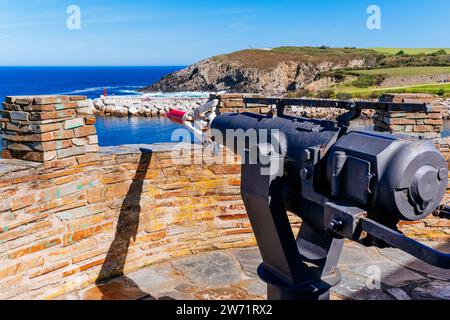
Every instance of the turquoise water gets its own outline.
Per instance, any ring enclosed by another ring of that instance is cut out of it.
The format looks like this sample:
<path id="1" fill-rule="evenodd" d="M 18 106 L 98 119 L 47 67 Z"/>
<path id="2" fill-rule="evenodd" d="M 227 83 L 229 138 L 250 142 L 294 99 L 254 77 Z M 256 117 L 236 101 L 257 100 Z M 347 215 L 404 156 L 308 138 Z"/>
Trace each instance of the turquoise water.
<path id="1" fill-rule="evenodd" d="M 113 146 L 125 144 L 149 144 L 161 142 L 172 142 L 171 138 L 173 131 L 183 126 L 171 122 L 165 117 L 156 118 L 134 117 L 119 118 L 117 117 L 97 117 L 96 125 L 100 146 Z"/>
<path id="2" fill-rule="evenodd" d="M 171 136 L 174 130 L 183 126 L 170 122 L 167 118 L 149 118 L 135 117 L 127 118 L 105 117 L 98 117 L 96 123 L 99 139 L 100 146 L 112 146 L 124 144 L 144 144 L 162 142 L 172 142 Z M 360 120 L 353 123 L 352 127 L 356 129 L 373 130 L 373 124 L 372 120 Z M 450 136 L 450 121 L 445 121 L 443 136 L 446 137 Z"/>

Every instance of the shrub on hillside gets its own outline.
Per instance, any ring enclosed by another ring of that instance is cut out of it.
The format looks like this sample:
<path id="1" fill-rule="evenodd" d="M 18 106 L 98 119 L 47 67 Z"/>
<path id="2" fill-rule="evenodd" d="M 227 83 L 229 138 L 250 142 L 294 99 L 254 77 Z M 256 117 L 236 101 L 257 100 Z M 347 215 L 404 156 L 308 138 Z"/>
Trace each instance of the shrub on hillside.
<path id="1" fill-rule="evenodd" d="M 299 97 L 310 97 L 314 94 L 313 93 L 311 90 L 305 89 L 300 89 L 299 91 L 298 89 L 298 93 L 297 91 Z"/>
<path id="2" fill-rule="evenodd" d="M 402 50 L 401 50 L 395 54 L 397 55 L 395 56 L 401 56 L 405 55 L 405 52 Z"/>
<path id="3" fill-rule="evenodd" d="M 337 99 L 340 100 L 351 100 L 353 97 L 354 96 L 350 93 L 338 93 L 336 96 Z"/>
<path id="4" fill-rule="evenodd" d="M 352 82 L 353 86 L 360 88 L 367 88 L 373 86 L 377 86 L 381 84 L 385 79 L 386 77 L 383 75 L 376 75 L 362 74 L 357 77 L 359 78 Z"/>
<path id="5" fill-rule="evenodd" d="M 444 50 L 442 49 L 437 51 L 433 53 L 432 52 L 432 56 L 438 56 L 447 55 L 447 52 Z"/>
<path id="6" fill-rule="evenodd" d="M 445 91 L 442 87 L 441 89 L 437 90 L 436 94 L 439 96 L 444 96 L 446 92 Z"/>
<path id="7" fill-rule="evenodd" d="M 364 74 L 359 76 L 358 77 L 358 78 L 352 82 L 353 86 L 360 88 L 366 88 L 373 85 L 374 82 L 373 77 L 374 76 Z"/>
<path id="8" fill-rule="evenodd" d="M 318 92 L 317 97 L 321 99 L 330 99 L 334 97 L 335 95 L 334 91 L 332 90 L 323 90 Z"/>
<path id="9" fill-rule="evenodd" d="M 344 81 L 347 77 L 347 72 L 343 70 L 337 70 L 333 72 L 331 76 L 336 82 L 340 82 Z"/>
<path id="10" fill-rule="evenodd" d="M 343 81 L 348 77 L 346 76 L 351 75 L 351 72 L 341 69 L 337 69 L 339 70 L 331 70 L 320 72 L 317 77 L 320 79 L 325 78 L 332 78 L 334 81 L 339 82 Z"/>
<path id="11" fill-rule="evenodd" d="M 368 96 L 369 99 L 375 99 L 373 100 L 378 99 L 379 99 L 381 95 L 380 93 L 375 92 L 371 92 Z"/>
<path id="12" fill-rule="evenodd" d="M 286 95 L 290 98 L 296 98 L 307 97 L 311 97 L 313 95 L 312 91 L 311 91 L 307 89 L 300 89 L 294 92 L 290 92 Z"/>

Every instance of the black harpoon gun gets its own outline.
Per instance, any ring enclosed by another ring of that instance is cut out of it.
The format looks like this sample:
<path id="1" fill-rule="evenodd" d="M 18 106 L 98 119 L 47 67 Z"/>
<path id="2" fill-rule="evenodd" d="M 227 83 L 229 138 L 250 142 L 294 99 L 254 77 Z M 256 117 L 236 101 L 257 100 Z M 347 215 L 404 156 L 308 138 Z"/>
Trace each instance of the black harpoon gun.
<path id="1" fill-rule="evenodd" d="M 446 161 L 431 141 L 406 136 L 349 129 L 350 121 L 359 117 L 363 109 L 414 112 L 430 112 L 430 106 L 426 104 L 356 102 L 350 101 L 286 99 L 269 99 L 245 99 L 246 103 L 262 104 L 276 106 L 269 115 L 250 113 L 221 113 L 216 109 L 218 101 L 214 100 L 188 113 L 172 110 L 168 115 L 172 120 L 183 124 L 203 141 L 225 146 L 240 154 L 242 159 L 241 193 L 263 260 L 258 269 L 259 277 L 268 284 L 268 299 L 305 300 L 320 300 L 329 299 L 330 288 L 338 284 L 341 278 L 337 266 L 345 238 L 368 246 L 395 247 L 436 267 L 450 269 L 450 255 L 437 251 L 402 234 L 396 227 L 400 221 L 417 221 L 437 212 L 446 191 L 448 178 L 448 167 Z M 334 121 L 310 119 L 285 115 L 284 108 L 291 105 L 341 108 L 349 110 Z M 299 233 L 295 238 L 288 219 L 287 211 L 301 217 L 302 223 Z"/>

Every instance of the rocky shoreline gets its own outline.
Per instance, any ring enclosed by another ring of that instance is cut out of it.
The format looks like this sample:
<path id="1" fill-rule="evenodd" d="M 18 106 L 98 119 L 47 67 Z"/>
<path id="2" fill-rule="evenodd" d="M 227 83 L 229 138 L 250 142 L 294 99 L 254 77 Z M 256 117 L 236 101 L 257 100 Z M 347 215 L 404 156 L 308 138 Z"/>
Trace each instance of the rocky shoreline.
<path id="1" fill-rule="evenodd" d="M 450 99 L 441 100 L 441 103 L 443 107 L 443 111 L 442 111 L 444 121 L 445 120 L 450 120 Z"/>

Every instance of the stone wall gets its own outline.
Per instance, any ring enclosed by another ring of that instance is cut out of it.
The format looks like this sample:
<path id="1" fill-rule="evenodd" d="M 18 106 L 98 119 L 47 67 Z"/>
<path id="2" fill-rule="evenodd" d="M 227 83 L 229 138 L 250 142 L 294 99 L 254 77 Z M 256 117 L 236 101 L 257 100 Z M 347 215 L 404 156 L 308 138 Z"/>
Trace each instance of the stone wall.
<path id="1" fill-rule="evenodd" d="M 69 161 L 76 156 L 85 155 L 89 157 L 90 154 L 98 152 L 98 140 L 94 124 L 96 120 L 84 96 L 41 96 L 37 97 L 8 97 L 3 104 L 4 110 L 0 110 L 2 116 L 0 120 L 2 135 L 2 158 L 11 159 L 11 158 L 41 162 Z"/>
<path id="2" fill-rule="evenodd" d="M 412 86 L 416 85 L 433 84 L 440 83 L 444 84 L 450 82 L 450 74 L 444 74 L 419 75 L 405 76 L 395 76 L 386 78 L 380 85 L 380 86 L 385 88 L 400 87 Z"/>
<path id="3" fill-rule="evenodd" d="M 263 98 L 263 96 L 255 94 L 250 94 L 228 93 L 222 94 L 210 94 L 210 100 L 216 99 L 220 101 L 219 102 L 218 109 L 223 113 L 246 112 L 253 112 L 257 113 L 266 114 L 269 112 L 269 106 L 263 105 L 246 105 L 243 100 L 245 98 Z"/>
<path id="4" fill-rule="evenodd" d="M 440 137 L 442 138 L 435 139 L 435 144 L 447 161 L 448 163 L 450 160 L 450 137 Z M 449 183 L 449 189 L 450 187 L 450 181 Z"/>
<path id="5" fill-rule="evenodd" d="M 387 94 L 381 98 L 381 102 L 406 103 L 427 103 L 432 105 L 432 111 L 428 113 L 421 112 L 419 113 L 397 112 L 392 112 L 376 111 L 374 121 L 376 131 L 384 131 L 394 133 L 402 133 L 414 136 L 430 139 L 440 138 L 443 126 L 442 106 L 436 102 L 436 97 L 432 95 L 418 94 Z"/>
<path id="6" fill-rule="evenodd" d="M 81 155 L 74 164 L 65 163 L 50 169 L 43 164 L 18 160 L 0 159 L 0 286 L 0 299 L 55 298 L 64 293 L 78 290 L 96 281 L 135 270 L 155 262 L 208 250 L 252 246 L 256 244 L 240 197 L 239 180 L 240 165 L 236 162 L 225 166 L 210 164 L 173 164 L 171 158 L 171 146 L 148 146 L 154 152 L 142 154 L 137 146 L 125 146 L 114 148 L 102 148 L 95 159 L 86 162 Z M 189 155 L 180 155 L 179 160 L 190 160 Z"/>

